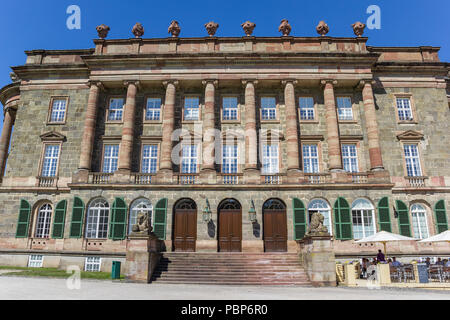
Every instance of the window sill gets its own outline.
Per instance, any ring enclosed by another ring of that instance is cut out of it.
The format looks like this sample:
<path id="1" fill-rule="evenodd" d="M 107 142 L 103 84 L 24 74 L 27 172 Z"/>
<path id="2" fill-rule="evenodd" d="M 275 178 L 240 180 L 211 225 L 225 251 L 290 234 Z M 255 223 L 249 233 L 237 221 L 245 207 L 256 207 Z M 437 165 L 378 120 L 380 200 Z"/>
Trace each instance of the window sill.
<path id="1" fill-rule="evenodd" d="M 300 120 L 300 123 L 309 124 L 319 124 L 319 121 L 317 120 Z"/>
<path id="2" fill-rule="evenodd" d="M 280 120 L 261 120 L 261 123 L 264 124 L 279 124 L 280 122 Z"/>
<path id="3" fill-rule="evenodd" d="M 162 124 L 162 120 L 145 120 L 144 119 L 143 124 Z"/>
<path id="4" fill-rule="evenodd" d="M 221 123 L 224 124 L 240 124 L 241 122 L 241 120 L 221 120 Z"/>
<path id="5" fill-rule="evenodd" d="M 416 121 L 399 121 L 396 123 L 401 124 L 408 124 L 412 125 L 417 124 L 419 123 Z"/>
<path id="6" fill-rule="evenodd" d="M 46 125 L 64 125 L 66 124 L 65 120 L 64 122 L 47 122 Z"/>
<path id="7" fill-rule="evenodd" d="M 104 124 L 113 124 L 111 125 L 123 124 L 123 120 L 119 121 L 116 121 L 108 120 L 104 122 L 106 123 Z"/>
<path id="8" fill-rule="evenodd" d="M 338 120 L 338 123 L 347 124 L 358 124 L 358 121 L 354 120 Z"/>
<path id="9" fill-rule="evenodd" d="M 202 122 L 202 120 L 198 119 L 196 120 L 182 120 L 182 124 L 193 124 Z"/>

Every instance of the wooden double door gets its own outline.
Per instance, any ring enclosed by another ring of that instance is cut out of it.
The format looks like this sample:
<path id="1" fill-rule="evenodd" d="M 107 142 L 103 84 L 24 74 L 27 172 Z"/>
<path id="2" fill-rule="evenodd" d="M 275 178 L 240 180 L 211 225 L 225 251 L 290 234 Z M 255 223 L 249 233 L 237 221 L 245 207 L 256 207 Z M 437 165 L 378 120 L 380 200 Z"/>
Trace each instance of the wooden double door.
<path id="1" fill-rule="evenodd" d="M 242 209 L 221 209 L 219 213 L 219 231 L 218 235 L 219 247 L 219 252 L 242 252 Z"/>
<path id="2" fill-rule="evenodd" d="M 197 209 L 175 209 L 174 216 L 174 221 L 173 250 L 180 252 L 196 252 L 197 226 Z"/>
<path id="3" fill-rule="evenodd" d="M 286 209 L 264 209 L 263 216 L 264 216 L 263 220 L 264 228 L 263 232 L 264 236 L 264 242 L 265 252 L 287 252 L 287 222 Z"/>

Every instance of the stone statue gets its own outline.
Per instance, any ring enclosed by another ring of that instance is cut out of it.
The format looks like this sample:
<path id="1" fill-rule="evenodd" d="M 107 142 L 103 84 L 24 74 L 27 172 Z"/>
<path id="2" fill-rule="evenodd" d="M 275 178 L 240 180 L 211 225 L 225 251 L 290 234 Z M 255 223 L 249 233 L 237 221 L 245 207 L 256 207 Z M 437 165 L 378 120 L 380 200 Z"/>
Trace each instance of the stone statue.
<path id="1" fill-rule="evenodd" d="M 219 24 L 214 22 L 210 22 L 206 24 L 205 23 L 205 27 L 210 37 L 214 36 L 216 32 L 219 27 Z"/>
<path id="2" fill-rule="evenodd" d="M 256 24 L 252 22 L 248 21 L 247 21 L 243 23 L 242 22 L 241 27 L 242 27 L 244 31 L 247 36 L 251 36 L 255 27 L 256 27 Z"/>
<path id="3" fill-rule="evenodd" d="M 175 20 L 173 20 L 170 25 L 168 29 L 168 33 L 172 34 L 172 37 L 178 37 L 181 31 L 181 29 L 178 22 Z"/>
<path id="4" fill-rule="evenodd" d="M 316 28 L 317 33 L 321 35 L 321 36 L 325 36 L 329 31 L 329 27 L 324 21 L 320 21 L 317 27 Z"/>
<path id="5" fill-rule="evenodd" d="M 278 29 L 279 32 L 282 32 L 283 36 L 289 36 L 290 33 L 292 28 L 291 27 L 288 21 L 289 20 L 283 19 Z"/>
<path id="6" fill-rule="evenodd" d="M 108 36 L 108 32 L 110 31 L 110 27 L 104 24 L 102 24 L 98 26 L 97 25 L 96 29 L 98 33 L 99 38 L 104 39 Z"/>
<path id="7" fill-rule="evenodd" d="M 137 216 L 137 224 L 133 225 L 132 228 L 132 232 L 135 234 L 140 234 L 145 235 L 143 234 L 148 234 L 152 231 L 152 227 L 150 226 L 148 214 L 144 211 L 140 211 Z"/>
<path id="8" fill-rule="evenodd" d="M 10 78 L 13 83 L 20 82 L 20 78 L 13 72 L 10 72 Z"/>
<path id="9" fill-rule="evenodd" d="M 352 25 L 353 30 L 355 35 L 359 37 L 363 36 L 364 30 L 366 26 L 364 23 L 357 21 L 359 22 L 357 22 L 353 24 Z"/>
<path id="10" fill-rule="evenodd" d="M 328 230 L 326 226 L 323 225 L 324 220 L 324 216 L 320 213 L 316 212 L 312 214 L 310 223 L 307 234 L 310 235 L 324 234 L 328 234 Z"/>
<path id="11" fill-rule="evenodd" d="M 134 34 L 136 38 L 139 38 L 143 36 L 145 31 L 143 25 L 140 23 L 136 23 L 132 29 L 132 33 Z"/>

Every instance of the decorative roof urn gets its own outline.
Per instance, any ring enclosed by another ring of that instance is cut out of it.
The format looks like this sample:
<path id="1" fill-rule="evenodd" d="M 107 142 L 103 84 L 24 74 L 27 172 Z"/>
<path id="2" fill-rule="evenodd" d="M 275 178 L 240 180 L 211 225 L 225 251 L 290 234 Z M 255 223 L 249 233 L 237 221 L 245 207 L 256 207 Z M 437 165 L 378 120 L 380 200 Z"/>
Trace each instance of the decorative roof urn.
<path id="1" fill-rule="evenodd" d="M 289 36 L 290 33 L 292 28 L 288 21 L 289 20 L 283 19 L 278 29 L 279 32 L 282 32 L 283 36 Z"/>
<path id="2" fill-rule="evenodd" d="M 359 22 L 357 22 L 353 24 L 352 25 L 353 30 L 355 35 L 359 37 L 363 36 L 364 30 L 366 26 L 364 23 L 357 21 Z"/>
<path id="3" fill-rule="evenodd" d="M 172 37 L 178 37 L 181 31 L 181 29 L 178 22 L 175 20 L 173 20 L 170 25 L 168 29 L 168 33 L 172 34 Z"/>
<path id="4" fill-rule="evenodd" d="M 251 36 L 255 27 L 256 27 L 256 24 L 252 22 L 248 21 L 246 21 L 240 26 L 242 27 L 244 31 L 247 36 Z"/>
<path id="5" fill-rule="evenodd" d="M 205 23 L 205 27 L 210 37 L 212 37 L 214 36 L 216 32 L 219 27 L 219 24 L 214 22 L 210 22 L 206 24 Z"/>
<path id="6" fill-rule="evenodd" d="M 99 38 L 104 39 L 108 36 L 108 32 L 110 31 L 110 27 L 104 24 L 102 24 L 98 26 L 97 25 L 96 29 L 98 33 Z"/>
<path id="7" fill-rule="evenodd" d="M 316 28 L 317 33 L 321 35 L 321 36 L 325 36 L 329 31 L 329 27 L 328 26 L 324 21 L 320 21 L 317 27 Z"/>
<path id="8" fill-rule="evenodd" d="M 144 35 L 144 28 L 141 23 L 136 23 L 133 28 L 132 31 L 136 38 L 140 38 L 141 37 Z"/>

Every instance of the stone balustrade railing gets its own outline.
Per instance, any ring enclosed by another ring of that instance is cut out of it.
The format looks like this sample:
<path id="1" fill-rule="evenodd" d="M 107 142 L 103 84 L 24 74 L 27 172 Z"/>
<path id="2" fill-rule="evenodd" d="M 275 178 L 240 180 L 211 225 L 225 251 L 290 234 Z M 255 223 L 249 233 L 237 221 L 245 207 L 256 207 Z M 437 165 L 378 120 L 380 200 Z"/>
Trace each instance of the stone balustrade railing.
<path id="1" fill-rule="evenodd" d="M 40 187 L 55 187 L 57 183 L 57 178 L 55 177 L 44 177 L 40 176 L 38 177 L 37 178 L 37 186 Z"/>
<path id="2" fill-rule="evenodd" d="M 149 185 L 154 184 L 154 174 L 138 173 L 132 173 L 133 180 L 135 184 L 140 185 Z"/>
<path id="3" fill-rule="evenodd" d="M 427 177 L 422 176 L 420 177 L 405 177 L 405 181 L 406 180 L 409 187 L 419 188 L 421 187 L 425 187 L 426 185 L 426 181 Z"/>
<path id="4" fill-rule="evenodd" d="M 306 183 L 313 184 L 323 184 L 330 183 L 331 181 L 331 174 L 325 173 L 305 173 L 306 181 Z"/>
<path id="5" fill-rule="evenodd" d="M 107 184 L 111 182 L 111 179 L 113 175 L 112 173 L 90 173 L 89 176 L 89 183 L 94 184 Z"/>

